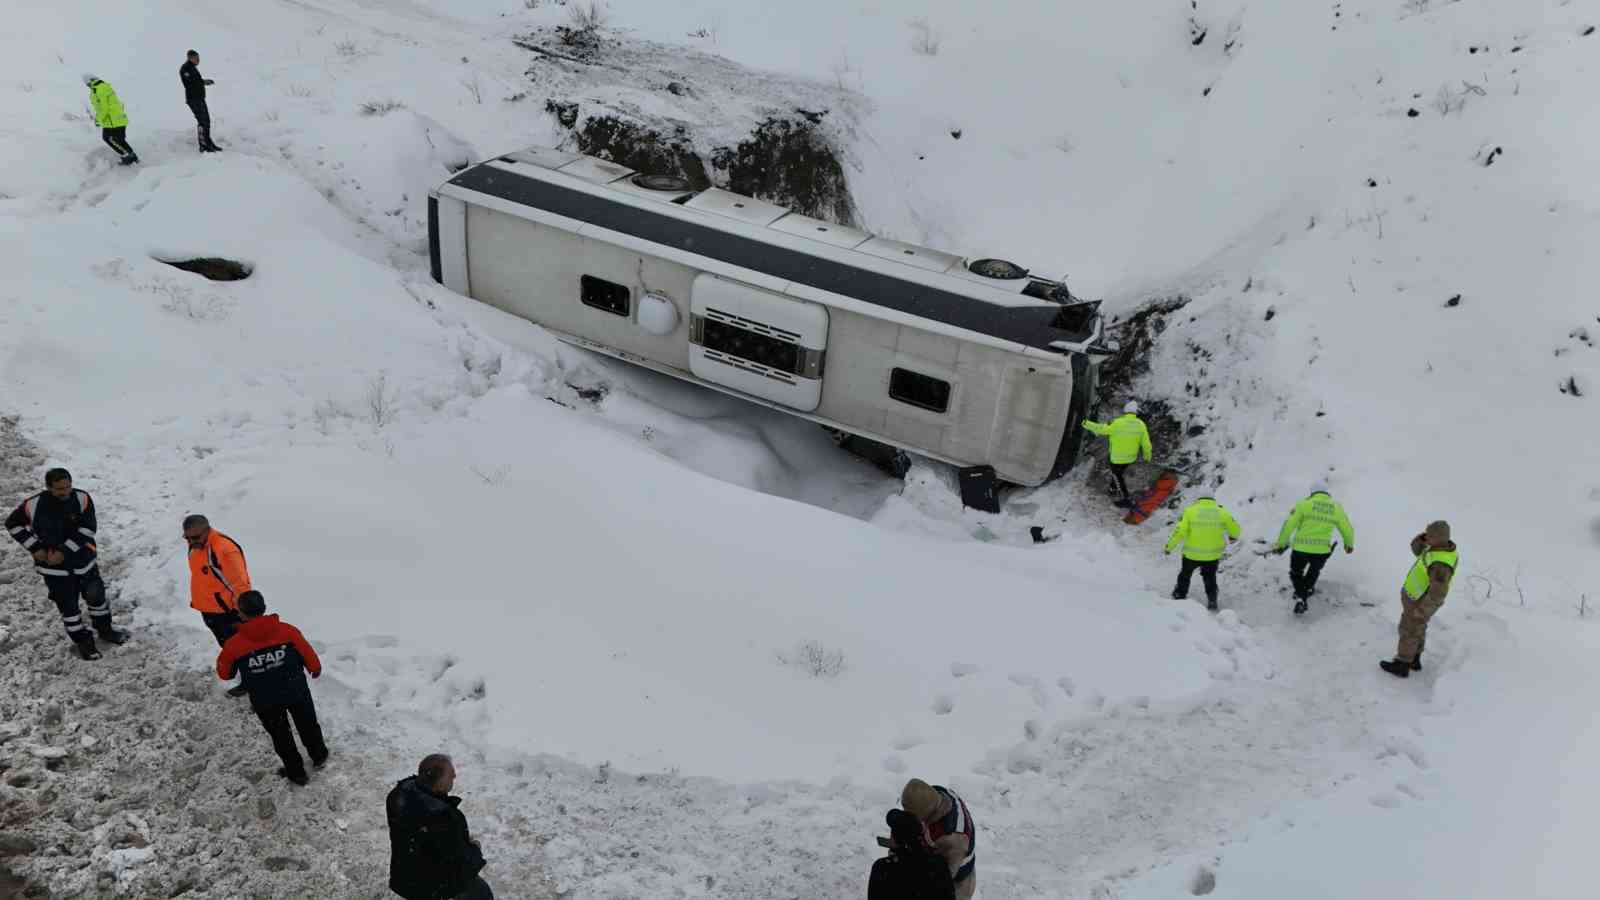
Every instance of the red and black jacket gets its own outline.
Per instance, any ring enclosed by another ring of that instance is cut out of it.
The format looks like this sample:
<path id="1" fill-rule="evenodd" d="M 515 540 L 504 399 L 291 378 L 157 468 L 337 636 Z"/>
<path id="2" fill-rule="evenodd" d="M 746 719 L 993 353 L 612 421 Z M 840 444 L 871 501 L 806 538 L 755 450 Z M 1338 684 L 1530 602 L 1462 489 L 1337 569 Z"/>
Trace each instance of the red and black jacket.
<path id="1" fill-rule="evenodd" d="M 240 674 L 253 704 L 259 706 L 286 705 L 302 701 L 310 696 L 305 674 L 320 675 L 320 660 L 311 646 L 296 627 L 280 621 L 277 614 L 268 614 L 241 623 L 224 645 L 217 660 L 217 673 L 224 681 Z"/>
<path id="2" fill-rule="evenodd" d="M 92 498 L 85 492 L 74 488 L 69 496 L 59 500 L 46 490 L 24 500 L 5 520 L 5 526 L 14 540 L 31 553 L 40 549 L 61 551 L 66 559 L 56 566 L 35 561 L 35 567 L 41 575 L 85 575 L 95 566 L 97 554 L 97 519 Z"/>

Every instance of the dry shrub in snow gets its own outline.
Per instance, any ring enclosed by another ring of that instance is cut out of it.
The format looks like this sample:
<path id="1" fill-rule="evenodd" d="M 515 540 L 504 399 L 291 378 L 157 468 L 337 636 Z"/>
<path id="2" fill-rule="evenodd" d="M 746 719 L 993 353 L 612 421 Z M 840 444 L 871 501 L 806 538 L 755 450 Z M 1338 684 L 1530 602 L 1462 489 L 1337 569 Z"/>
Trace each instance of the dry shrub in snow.
<path id="1" fill-rule="evenodd" d="M 571 27 L 578 32 L 595 32 L 605 27 L 609 21 L 609 13 L 604 5 L 598 0 L 578 0 L 568 6 L 568 16 Z"/>
<path id="2" fill-rule="evenodd" d="M 832 678 L 840 674 L 845 666 L 845 658 L 843 652 L 829 648 L 815 641 L 807 641 L 798 645 L 791 651 L 778 653 L 777 658 L 780 664 L 797 669 L 816 678 Z"/>
<path id="3" fill-rule="evenodd" d="M 931 56 L 937 55 L 942 44 L 942 33 L 932 26 L 926 18 L 919 17 L 909 21 L 908 24 L 912 31 L 912 39 L 911 48 L 915 54 Z"/>
<path id="4" fill-rule="evenodd" d="M 388 385 L 386 373 L 380 372 L 369 380 L 365 397 L 368 420 L 375 429 L 381 429 L 393 421 L 396 413 L 395 398 Z"/>
<path id="5" fill-rule="evenodd" d="M 374 116 L 382 116 L 399 109 L 405 108 L 405 103 L 391 99 L 384 100 L 370 100 L 362 103 L 359 108 L 363 115 Z"/>

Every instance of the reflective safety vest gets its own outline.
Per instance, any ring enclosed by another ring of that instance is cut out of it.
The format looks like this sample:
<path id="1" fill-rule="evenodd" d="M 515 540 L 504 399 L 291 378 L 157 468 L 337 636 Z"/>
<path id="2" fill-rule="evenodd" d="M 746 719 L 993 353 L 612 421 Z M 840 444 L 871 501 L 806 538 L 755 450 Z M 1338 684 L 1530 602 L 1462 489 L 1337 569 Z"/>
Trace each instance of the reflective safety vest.
<path id="1" fill-rule="evenodd" d="M 1278 547 L 1289 545 L 1292 535 L 1294 551 L 1322 555 L 1328 554 L 1332 548 L 1332 537 L 1334 530 L 1338 530 L 1347 548 L 1354 547 L 1354 533 L 1343 507 L 1326 492 L 1317 492 L 1299 501 L 1282 527 L 1277 542 Z"/>
<path id="2" fill-rule="evenodd" d="M 102 80 L 97 80 L 89 87 L 91 103 L 97 126 L 103 128 L 127 127 L 128 121 L 123 105 L 110 84 Z"/>
<path id="3" fill-rule="evenodd" d="M 944 836 L 952 834 L 960 834 L 965 836 L 967 843 L 967 853 L 952 879 L 955 883 L 959 883 L 972 876 L 975 870 L 975 852 L 976 834 L 975 825 L 963 800 L 951 790 L 935 785 L 934 789 L 950 801 L 950 812 L 937 821 L 925 824 L 931 841 L 937 841 Z"/>
<path id="4" fill-rule="evenodd" d="M 1240 526 L 1228 510 L 1209 497 L 1196 501 L 1184 510 L 1166 545 L 1166 550 L 1171 551 L 1182 543 L 1184 558 L 1201 562 L 1219 561 L 1230 537 L 1236 541 L 1241 535 Z"/>
<path id="5" fill-rule="evenodd" d="M 1427 549 L 1417 557 L 1405 580 L 1404 591 L 1408 598 L 1415 601 L 1421 598 L 1427 591 L 1430 583 L 1429 571 L 1434 564 L 1445 564 L 1450 570 L 1451 580 L 1457 567 L 1459 553 L 1454 550 L 1441 550 Z M 1447 589 L 1449 584 L 1448 579 L 1446 583 Z"/>
<path id="6" fill-rule="evenodd" d="M 1109 458 L 1111 463 L 1119 465 L 1133 463 L 1142 455 L 1146 463 L 1152 459 L 1152 448 L 1146 424 L 1135 414 L 1127 413 L 1112 421 L 1109 425 L 1085 420 L 1081 425 L 1094 434 L 1109 437 Z"/>

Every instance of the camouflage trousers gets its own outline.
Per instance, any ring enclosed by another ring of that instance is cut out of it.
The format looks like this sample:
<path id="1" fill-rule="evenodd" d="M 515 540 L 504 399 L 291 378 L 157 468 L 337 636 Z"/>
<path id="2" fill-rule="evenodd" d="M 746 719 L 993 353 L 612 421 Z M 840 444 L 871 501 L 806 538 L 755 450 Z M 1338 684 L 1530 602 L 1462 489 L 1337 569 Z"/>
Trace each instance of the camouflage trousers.
<path id="1" fill-rule="evenodd" d="M 1436 601 L 1425 595 L 1422 599 L 1413 601 L 1402 590 L 1400 595 L 1402 610 L 1398 628 L 1399 639 L 1395 659 L 1409 662 L 1415 661 L 1422 650 L 1425 641 L 1427 626 L 1430 620 L 1444 604 L 1442 599 Z"/>

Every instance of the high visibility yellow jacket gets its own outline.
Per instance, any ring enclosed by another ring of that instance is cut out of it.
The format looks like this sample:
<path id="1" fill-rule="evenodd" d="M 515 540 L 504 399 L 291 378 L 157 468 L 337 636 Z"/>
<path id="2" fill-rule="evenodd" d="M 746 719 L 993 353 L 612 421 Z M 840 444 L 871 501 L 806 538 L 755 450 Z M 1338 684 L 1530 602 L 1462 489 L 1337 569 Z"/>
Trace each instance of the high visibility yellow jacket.
<path id="1" fill-rule="evenodd" d="M 1317 492 L 1299 501 L 1281 528 L 1275 548 L 1280 550 L 1289 545 L 1292 537 L 1294 550 L 1299 552 L 1326 555 L 1332 550 L 1332 533 L 1337 529 L 1347 549 L 1354 549 L 1353 529 L 1342 506 L 1326 492 Z"/>
<path id="2" fill-rule="evenodd" d="M 1182 543 L 1184 558 L 1202 562 L 1219 560 L 1228 540 L 1238 540 L 1241 533 L 1240 526 L 1229 511 L 1210 498 L 1203 498 L 1196 501 L 1185 509 L 1166 545 L 1168 553 Z"/>
<path id="3" fill-rule="evenodd" d="M 97 125 L 103 128 L 124 127 L 129 123 L 123 106 L 110 83 L 98 79 L 89 85 L 91 104 Z"/>
<path id="4" fill-rule="evenodd" d="M 1152 447 L 1146 424 L 1135 414 L 1127 413 L 1107 424 L 1085 420 L 1082 427 L 1097 435 L 1110 437 L 1110 461 L 1114 464 L 1126 464 L 1134 462 L 1142 454 L 1144 461 L 1149 462 L 1152 457 Z"/>

